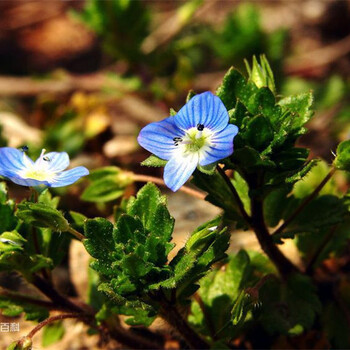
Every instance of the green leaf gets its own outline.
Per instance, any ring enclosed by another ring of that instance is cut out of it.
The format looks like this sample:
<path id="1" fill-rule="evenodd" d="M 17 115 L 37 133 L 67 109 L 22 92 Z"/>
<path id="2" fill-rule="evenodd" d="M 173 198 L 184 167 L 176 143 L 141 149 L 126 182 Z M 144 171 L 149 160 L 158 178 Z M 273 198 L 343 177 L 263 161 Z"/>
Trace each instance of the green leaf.
<path id="1" fill-rule="evenodd" d="M 127 213 L 132 216 L 137 216 L 141 221 L 144 227 L 151 232 L 153 235 L 158 237 L 161 241 L 166 242 L 170 240 L 172 232 L 173 232 L 174 220 L 170 215 L 166 207 L 166 197 L 162 196 L 158 188 L 153 183 L 148 183 L 138 192 L 136 200 L 128 202 Z"/>
<path id="2" fill-rule="evenodd" d="M 215 270 L 200 281 L 199 295 L 206 311 L 206 315 L 203 314 L 203 310 L 195 299 L 192 303 L 191 308 L 192 312 L 189 319 L 193 326 L 199 330 L 202 334 L 214 336 L 220 339 L 230 338 L 234 336 L 233 323 L 233 319 L 237 319 L 237 310 L 238 300 L 247 284 L 250 273 L 249 258 L 245 251 L 240 251 L 237 255 L 231 256 L 225 270 Z"/>
<path id="3" fill-rule="evenodd" d="M 253 58 L 252 68 L 251 69 L 247 60 L 245 60 L 246 67 L 249 74 L 249 79 L 256 84 L 258 88 L 267 87 L 275 94 L 276 90 L 274 81 L 274 77 L 270 66 L 267 60 L 265 55 L 260 55 L 260 65 L 254 55 Z"/>
<path id="4" fill-rule="evenodd" d="M 45 326 L 43 330 L 42 339 L 42 346 L 45 347 L 49 346 L 57 342 L 62 339 L 65 333 L 65 329 L 62 321 L 57 321 L 59 322 L 52 323 Z"/>
<path id="5" fill-rule="evenodd" d="M 124 193 L 127 186 L 132 183 L 132 176 L 126 172 L 122 172 L 119 168 L 110 166 L 104 168 L 98 169 L 92 172 L 89 176 L 91 183 L 84 191 L 81 196 L 81 199 L 86 201 L 99 203 L 111 201 L 121 197 Z"/>
<path id="6" fill-rule="evenodd" d="M 169 161 L 165 160 L 164 160 L 154 155 L 151 155 L 141 163 L 141 165 L 151 167 L 164 167 L 167 163 Z"/>
<path id="7" fill-rule="evenodd" d="M 278 104 L 284 109 L 290 112 L 285 118 L 279 120 L 275 120 L 279 125 L 280 129 L 284 128 L 290 134 L 294 133 L 298 136 L 306 132 L 303 126 L 313 117 L 313 112 L 311 109 L 313 102 L 313 97 L 311 92 L 287 97 L 279 101 Z"/>
<path id="8" fill-rule="evenodd" d="M 90 255 L 97 259 L 101 259 L 108 258 L 110 254 L 114 251 L 115 244 L 113 238 L 113 224 L 104 218 L 86 219 L 84 232 L 86 239 L 83 240 L 83 244 Z"/>
<path id="9" fill-rule="evenodd" d="M 15 251 L 21 251 L 23 250 L 23 246 L 26 241 L 20 234 L 15 231 L 11 231 L 13 232 L 3 232 L 0 236 L 0 254 L 4 252 Z"/>
<path id="10" fill-rule="evenodd" d="M 59 203 L 60 198 L 58 197 L 52 197 L 52 195 L 48 189 L 45 189 L 45 190 L 41 192 L 38 198 L 38 202 L 41 203 L 45 204 L 55 209 L 56 209 Z"/>
<path id="11" fill-rule="evenodd" d="M 49 311 L 44 307 L 42 307 L 22 300 L 26 297 L 25 296 L 14 292 L 12 296 L 0 295 L 0 308 L 3 316 L 12 317 L 16 317 L 25 312 L 25 319 L 32 321 L 38 321 L 40 322 L 49 317 Z M 23 298 L 21 301 L 21 297 Z"/>
<path id="12" fill-rule="evenodd" d="M 44 203 L 23 202 L 18 205 L 16 214 L 18 218 L 19 218 L 28 224 L 38 227 L 49 228 L 56 232 L 63 232 L 68 231 L 69 227 L 68 221 L 66 220 L 61 212 Z"/>
<path id="13" fill-rule="evenodd" d="M 247 126 L 247 130 L 243 136 L 252 147 L 259 151 L 263 150 L 267 147 L 274 137 L 274 133 L 271 124 L 267 118 L 261 115 L 258 115 L 249 121 Z"/>
<path id="14" fill-rule="evenodd" d="M 5 182 L 0 182 L 0 202 L 1 204 L 5 204 L 8 198 L 7 193 L 7 187 Z"/>
<path id="15" fill-rule="evenodd" d="M 315 321 L 316 315 L 320 313 L 321 309 L 321 304 L 316 292 L 316 288 L 308 276 L 296 274 L 289 277 L 286 283 L 281 282 L 275 279 L 266 282 L 260 291 L 260 299 L 262 303 L 260 319 L 261 325 L 271 334 L 294 334 L 297 325 L 299 330 L 310 329 Z"/>
<path id="16" fill-rule="evenodd" d="M 216 173 L 210 176 L 197 171 L 194 174 L 192 181 L 197 187 L 204 191 L 208 193 L 205 200 L 220 208 L 224 209 L 225 215 L 225 220 L 238 222 L 240 226 L 245 224 L 241 216 L 237 206 L 232 197 L 227 195 L 228 191 L 227 185 L 220 175 Z"/>
<path id="17" fill-rule="evenodd" d="M 334 166 L 338 169 L 343 170 L 350 171 L 350 140 L 348 140 L 340 143 L 337 148 L 337 155 L 334 161 Z"/>
<path id="18" fill-rule="evenodd" d="M 216 169 L 218 163 L 216 162 L 205 166 L 198 165 L 197 168 L 199 171 L 205 174 L 209 175 L 213 175 L 215 173 Z"/>

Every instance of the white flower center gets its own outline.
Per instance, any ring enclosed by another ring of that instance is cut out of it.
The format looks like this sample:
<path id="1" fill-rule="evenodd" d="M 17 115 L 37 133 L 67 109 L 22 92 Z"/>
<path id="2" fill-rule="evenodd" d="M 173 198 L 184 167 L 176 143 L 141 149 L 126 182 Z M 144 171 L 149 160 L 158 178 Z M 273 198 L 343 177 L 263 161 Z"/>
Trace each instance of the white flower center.
<path id="1" fill-rule="evenodd" d="M 178 148 L 178 152 L 185 156 L 191 153 L 196 153 L 200 156 L 205 154 L 206 152 L 213 144 L 211 140 L 214 133 L 209 129 L 204 127 L 202 124 L 198 124 L 197 127 L 192 127 L 186 131 L 185 136 L 181 137 L 176 137 L 172 140 L 174 140 L 174 145 Z"/>
<path id="2" fill-rule="evenodd" d="M 23 178 L 33 179 L 40 181 L 51 181 L 55 179 L 56 173 L 49 169 L 50 159 L 46 156 L 44 154 L 46 150 L 44 148 L 36 162 L 32 163 L 28 161 L 27 157 L 24 153 L 23 157 L 23 161 L 26 167 L 21 171 L 19 175 Z"/>

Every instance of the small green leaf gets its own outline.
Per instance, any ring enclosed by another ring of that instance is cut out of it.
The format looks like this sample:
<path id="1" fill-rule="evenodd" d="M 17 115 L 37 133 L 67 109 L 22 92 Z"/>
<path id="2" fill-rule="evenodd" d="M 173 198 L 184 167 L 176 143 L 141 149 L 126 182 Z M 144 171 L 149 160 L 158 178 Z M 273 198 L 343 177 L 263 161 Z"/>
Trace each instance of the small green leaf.
<path id="1" fill-rule="evenodd" d="M 26 241 L 20 234 L 15 231 L 11 231 L 13 232 L 3 232 L 0 236 L 0 255 L 2 252 L 15 251 L 19 251 L 23 250 L 23 245 Z"/>
<path id="2" fill-rule="evenodd" d="M 258 88 L 267 87 L 275 94 L 276 90 L 274 81 L 274 77 L 270 66 L 267 60 L 265 55 L 260 55 L 260 65 L 254 55 L 253 58 L 252 68 L 251 69 L 247 60 L 245 60 L 246 67 L 249 74 L 249 79 L 256 84 Z"/>
<path id="3" fill-rule="evenodd" d="M 337 156 L 334 161 L 334 164 L 337 169 L 343 170 L 350 171 L 350 140 L 348 140 L 340 143 L 337 148 Z"/>
<path id="4" fill-rule="evenodd" d="M 216 169 L 218 163 L 216 162 L 205 166 L 198 165 L 197 168 L 200 172 L 205 173 L 203 174 L 211 175 L 215 173 Z"/>
<path id="5" fill-rule="evenodd" d="M 261 115 L 258 115 L 249 121 L 247 128 L 243 136 L 252 147 L 259 151 L 263 150 L 267 147 L 274 137 L 274 133 L 271 124 L 267 118 Z"/>
<path id="6" fill-rule="evenodd" d="M 21 313 L 25 313 L 25 319 L 33 321 L 42 321 L 49 316 L 48 310 L 44 307 L 39 306 L 32 303 L 26 302 L 22 300 L 25 300 L 25 296 L 21 294 L 13 293 L 13 296 L 0 295 L 0 308 L 3 315 L 9 317 L 15 317 L 20 315 Z M 18 298 L 15 297 L 18 296 Z"/>
<path id="7" fill-rule="evenodd" d="M 63 214 L 59 211 L 46 204 L 42 203 L 23 202 L 18 205 L 16 216 L 22 220 L 26 223 L 38 227 L 49 228 L 56 232 L 63 232 L 68 231 L 69 227 L 68 221 L 64 218 Z"/>
<path id="8" fill-rule="evenodd" d="M 164 167 L 167 163 L 169 161 L 165 160 L 164 160 L 154 155 L 151 155 L 145 160 L 141 163 L 141 165 L 151 167 Z"/>

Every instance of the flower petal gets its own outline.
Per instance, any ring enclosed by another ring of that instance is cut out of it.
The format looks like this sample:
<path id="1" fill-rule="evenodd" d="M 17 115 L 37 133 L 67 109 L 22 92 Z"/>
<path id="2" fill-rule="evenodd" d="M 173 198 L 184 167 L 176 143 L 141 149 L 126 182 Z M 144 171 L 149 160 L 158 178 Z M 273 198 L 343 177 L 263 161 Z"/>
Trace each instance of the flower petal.
<path id="1" fill-rule="evenodd" d="M 138 141 L 141 146 L 150 152 L 162 159 L 169 160 L 173 152 L 176 148 L 173 138 L 176 137 L 184 137 L 184 132 L 176 127 L 173 116 L 172 116 L 158 122 L 154 122 L 149 124 L 142 129 L 138 137 Z"/>
<path id="2" fill-rule="evenodd" d="M 52 171 L 55 172 L 60 172 L 64 170 L 68 167 L 70 162 L 69 157 L 69 155 L 65 152 L 50 152 L 45 155 L 48 159 L 48 165 L 47 169 Z"/>
<path id="3" fill-rule="evenodd" d="M 55 179 L 48 184 L 49 187 L 63 187 L 71 184 L 75 182 L 82 177 L 88 175 L 89 173 L 88 169 L 82 166 L 81 166 L 65 171 L 64 171 L 57 176 L 56 175 Z"/>
<path id="4" fill-rule="evenodd" d="M 89 170 L 82 166 L 78 166 L 78 167 L 68 170 L 64 171 L 56 176 L 54 180 L 50 182 L 48 186 L 51 187 L 62 187 L 70 185 L 75 182 L 77 181 L 83 176 L 89 175 Z"/>
<path id="5" fill-rule="evenodd" d="M 198 153 L 189 153 L 185 155 L 181 154 L 178 154 L 171 158 L 165 166 L 164 171 L 164 179 L 166 186 L 170 188 L 174 192 L 176 191 L 187 181 L 194 171 L 198 164 Z"/>
<path id="6" fill-rule="evenodd" d="M 211 140 L 212 145 L 204 148 L 200 154 L 199 165 L 203 166 L 211 164 L 221 159 L 223 159 L 229 156 L 233 153 L 233 138 L 237 135 L 238 131 L 238 127 L 229 123 L 225 129 L 220 132 L 215 134 Z"/>
<path id="7" fill-rule="evenodd" d="M 228 113 L 220 98 L 214 95 L 210 92 L 205 92 L 195 96 L 184 106 L 180 110 L 175 117 L 174 121 L 177 126 L 183 130 L 187 130 L 192 127 L 196 127 L 198 124 L 202 124 L 213 131 L 220 131 L 227 126 L 229 119 Z"/>
<path id="8" fill-rule="evenodd" d="M 11 181 L 19 185 L 26 186 L 31 186 L 48 185 L 48 181 L 43 181 L 27 178 L 22 178 L 16 171 L 6 170 L 0 169 L 0 175 L 5 177 Z"/>
<path id="9" fill-rule="evenodd" d="M 4 148 L 0 148 L 0 170 L 8 171 L 12 171 L 14 172 L 22 170 L 26 167 L 27 164 L 33 164 L 33 162 L 24 152 L 19 150 L 15 148 L 7 147 L 2 147 Z"/>

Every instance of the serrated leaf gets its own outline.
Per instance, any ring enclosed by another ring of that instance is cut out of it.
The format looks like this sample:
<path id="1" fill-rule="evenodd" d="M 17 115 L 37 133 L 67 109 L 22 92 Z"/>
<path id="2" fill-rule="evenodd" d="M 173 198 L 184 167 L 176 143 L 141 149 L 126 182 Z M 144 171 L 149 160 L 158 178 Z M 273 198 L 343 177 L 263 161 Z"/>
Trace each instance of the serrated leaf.
<path id="1" fill-rule="evenodd" d="M 107 220 L 102 218 L 95 218 L 86 220 L 84 230 L 86 239 L 83 240 L 83 244 L 90 255 L 97 259 L 108 259 L 110 254 L 114 251 L 115 244 L 113 238 L 113 224 Z"/>

